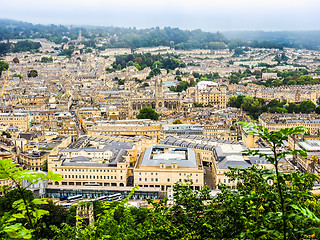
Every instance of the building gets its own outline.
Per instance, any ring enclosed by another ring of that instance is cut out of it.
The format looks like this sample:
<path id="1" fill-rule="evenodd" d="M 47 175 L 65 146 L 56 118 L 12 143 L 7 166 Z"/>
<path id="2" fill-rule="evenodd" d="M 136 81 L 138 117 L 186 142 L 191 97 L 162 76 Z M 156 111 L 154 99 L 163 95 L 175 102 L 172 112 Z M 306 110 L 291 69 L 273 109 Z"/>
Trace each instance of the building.
<path id="1" fill-rule="evenodd" d="M 98 138 L 83 137 L 67 148 L 60 150 L 58 154 L 50 156 L 48 169 L 63 176 L 64 180 L 55 183 L 56 185 L 69 186 L 88 186 L 92 185 L 99 186 L 105 186 L 122 187 L 127 186 L 127 181 L 130 174 L 133 175 L 133 171 L 129 172 L 130 163 L 135 161 L 136 153 L 135 146 L 129 142 L 116 141 Z"/>
<path id="2" fill-rule="evenodd" d="M 175 183 L 179 181 L 184 183 L 187 179 L 192 181 L 191 189 L 199 190 L 204 184 L 204 171 L 201 159 L 195 151 L 189 148 L 162 146 L 154 146 L 149 148 L 148 148 L 138 160 L 134 170 L 134 184 L 145 188 L 152 187 L 160 188 L 163 191 L 167 191 L 167 189 L 172 188 Z"/>
<path id="3" fill-rule="evenodd" d="M 52 154 L 56 154 L 59 150 L 68 146 L 71 142 L 71 136 L 66 135 L 64 136 L 59 136 L 55 138 L 44 144 L 39 143 L 41 144 L 34 143 L 33 147 L 25 151 L 22 151 L 19 146 L 18 144 L 17 147 L 17 152 L 18 160 L 19 164 L 23 165 L 24 168 L 35 171 L 42 170 L 46 165 L 48 161 L 49 156 Z M 32 143 L 28 143 L 29 145 Z"/>
<path id="4" fill-rule="evenodd" d="M 227 87 L 225 86 L 220 85 L 217 83 L 209 81 L 201 81 L 196 85 L 195 90 L 195 102 L 199 104 L 203 104 L 204 106 L 211 105 L 219 109 L 222 108 L 226 108 L 228 99 L 227 96 Z"/>
<path id="5" fill-rule="evenodd" d="M 277 78 L 277 73 L 262 73 L 262 79 L 264 80 L 273 79 L 277 79 L 278 77 Z"/>
<path id="6" fill-rule="evenodd" d="M 30 125 L 30 119 L 28 114 L 24 113 L 0 113 L 0 122 L 7 124 L 10 127 L 16 127 L 20 130 L 24 131 L 25 132 L 29 129 Z"/>
<path id="7" fill-rule="evenodd" d="M 268 128 L 270 132 L 271 131 L 277 131 L 283 128 L 287 128 L 301 126 L 308 128 L 311 135 L 318 135 L 320 132 L 320 115 L 318 114 L 289 114 L 285 113 L 285 114 L 278 113 L 274 114 L 270 113 L 264 113 L 260 115 L 259 120 L 259 124 L 261 124 L 264 128 Z"/>
<path id="8" fill-rule="evenodd" d="M 165 139 L 167 136 L 178 135 L 191 135 L 198 136 L 203 135 L 203 128 L 201 125 L 189 124 L 168 124 L 166 125 L 162 125 L 161 130 L 161 139 Z"/>
<path id="9" fill-rule="evenodd" d="M 289 136 L 288 139 L 288 145 L 289 149 L 298 149 L 303 150 L 307 153 L 307 157 L 303 157 L 298 154 L 294 156 L 292 160 L 298 168 L 302 170 L 302 171 L 306 171 L 320 175 L 320 160 L 319 162 L 320 157 L 320 136 L 304 135 L 305 136 L 300 135 L 296 135 L 294 136 Z"/>
<path id="10" fill-rule="evenodd" d="M 128 136 L 143 135 L 154 137 L 158 139 L 160 138 L 161 125 L 159 123 L 149 120 L 144 119 L 142 120 L 122 120 L 110 122 L 111 121 L 98 121 L 90 126 L 84 122 L 83 123 L 86 127 L 87 130 L 90 135 L 94 135 L 96 133 L 108 134 L 113 135 L 124 135 Z"/>
<path id="11" fill-rule="evenodd" d="M 156 79 L 155 82 L 154 93 L 152 97 L 142 98 L 130 98 L 129 101 L 129 116 L 132 117 L 138 114 L 140 110 L 144 107 L 150 107 L 154 109 L 158 112 L 165 111 L 163 110 L 174 111 L 179 111 L 181 108 L 182 104 L 180 98 L 173 98 L 165 97 L 164 95 L 163 80 Z"/>

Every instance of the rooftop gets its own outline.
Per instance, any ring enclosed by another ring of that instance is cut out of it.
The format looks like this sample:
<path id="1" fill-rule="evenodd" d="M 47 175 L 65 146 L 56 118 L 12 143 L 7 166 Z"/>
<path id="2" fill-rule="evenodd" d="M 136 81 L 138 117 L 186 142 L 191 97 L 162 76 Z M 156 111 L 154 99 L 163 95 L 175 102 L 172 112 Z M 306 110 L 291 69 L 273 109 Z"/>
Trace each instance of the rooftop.
<path id="1" fill-rule="evenodd" d="M 178 168 L 179 167 L 197 167 L 196 152 L 189 148 L 177 147 L 154 146 L 152 147 L 147 149 L 145 152 L 141 163 L 140 166 L 160 166 L 161 162 L 166 164 L 166 166 L 170 166 L 174 163 L 177 163 Z"/>

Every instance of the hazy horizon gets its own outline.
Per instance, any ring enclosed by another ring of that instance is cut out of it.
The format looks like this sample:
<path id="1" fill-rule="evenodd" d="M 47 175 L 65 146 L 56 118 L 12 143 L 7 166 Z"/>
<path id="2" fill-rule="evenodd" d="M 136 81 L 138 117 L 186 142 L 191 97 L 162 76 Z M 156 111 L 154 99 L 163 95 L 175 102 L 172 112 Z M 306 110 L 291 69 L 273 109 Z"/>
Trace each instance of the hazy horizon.
<path id="1" fill-rule="evenodd" d="M 9 19 L 33 23 L 34 24 L 54 24 L 88 26 L 105 26 L 124 27 L 149 28 L 158 26 L 162 28 L 167 26 L 190 30 L 197 29 L 213 32 L 219 31 L 223 32 L 228 31 L 288 31 L 311 30 L 320 30 L 318 24 L 320 16 L 317 12 L 320 6 L 320 1 L 312 0 L 297 1 L 293 0 L 284 0 L 280 1 L 272 0 L 267 1 L 245 0 L 226 0 L 222 2 L 204 0 L 190 1 L 175 0 L 175 1 L 164 0 L 160 2 L 156 2 L 145 0 L 138 0 L 134 2 L 127 0 L 121 0 L 114 2 L 99 0 L 83 1 L 85 0 L 69 0 L 65 1 L 59 0 L 47 2 L 38 0 L 33 0 L 26 2 L 22 0 L 16 0 L 14 5 L 9 2 L 2 3 L 2 19 Z"/>

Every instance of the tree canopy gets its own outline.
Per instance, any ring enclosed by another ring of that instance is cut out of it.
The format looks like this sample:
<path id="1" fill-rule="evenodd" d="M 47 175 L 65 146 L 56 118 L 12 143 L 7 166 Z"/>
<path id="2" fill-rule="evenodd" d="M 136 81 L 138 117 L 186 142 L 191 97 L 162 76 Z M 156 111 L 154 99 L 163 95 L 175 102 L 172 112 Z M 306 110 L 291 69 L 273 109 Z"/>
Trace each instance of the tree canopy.
<path id="1" fill-rule="evenodd" d="M 145 119 L 158 120 L 159 116 L 159 115 L 153 108 L 149 107 L 143 107 L 139 112 L 139 113 L 136 117 L 139 119 Z"/>
<path id="2" fill-rule="evenodd" d="M 2 75 L 2 71 L 4 71 L 8 70 L 9 66 L 9 64 L 8 63 L 4 61 L 0 61 L 0 77 Z"/>

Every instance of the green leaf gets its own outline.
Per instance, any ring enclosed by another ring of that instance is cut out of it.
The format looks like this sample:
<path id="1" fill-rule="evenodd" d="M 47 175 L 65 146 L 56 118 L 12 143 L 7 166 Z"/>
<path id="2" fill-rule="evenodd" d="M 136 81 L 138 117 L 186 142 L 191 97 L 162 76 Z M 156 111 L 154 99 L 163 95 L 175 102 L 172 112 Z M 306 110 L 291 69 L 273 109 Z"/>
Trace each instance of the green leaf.
<path id="1" fill-rule="evenodd" d="M 32 203 L 37 205 L 40 204 L 48 204 L 48 202 L 44 199 L 42 199 L 36 198 L 32 200 Z"/>

